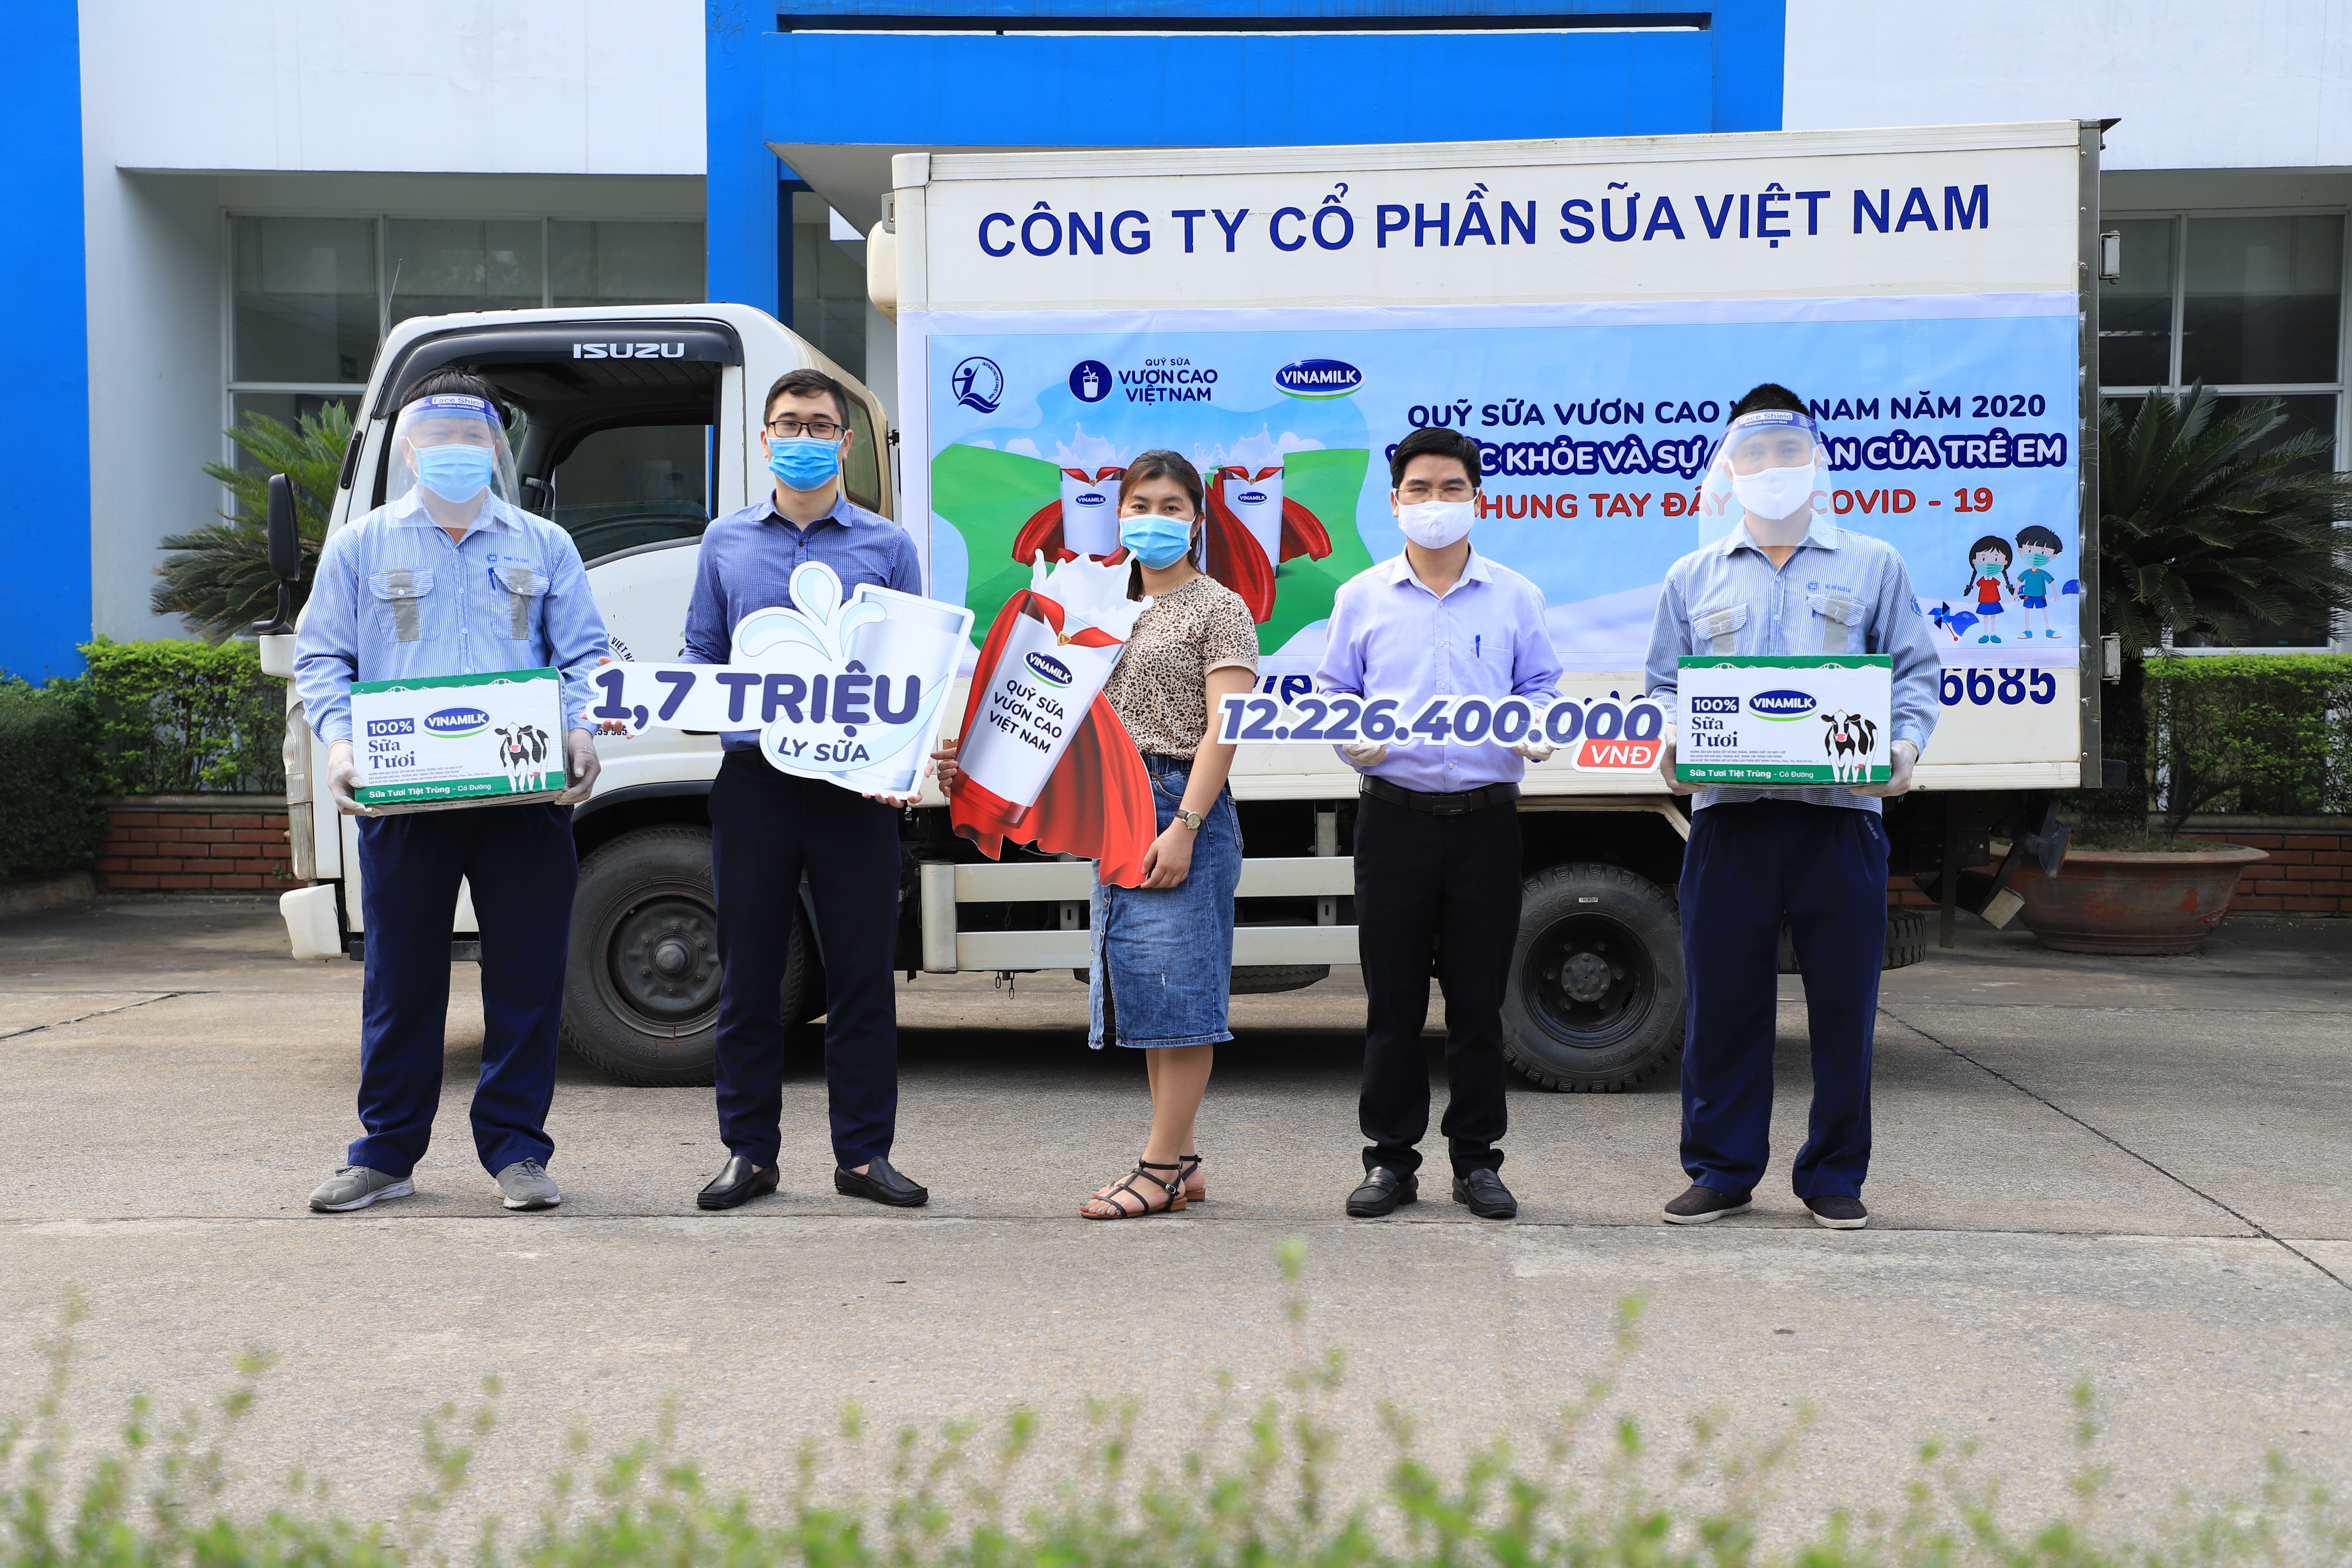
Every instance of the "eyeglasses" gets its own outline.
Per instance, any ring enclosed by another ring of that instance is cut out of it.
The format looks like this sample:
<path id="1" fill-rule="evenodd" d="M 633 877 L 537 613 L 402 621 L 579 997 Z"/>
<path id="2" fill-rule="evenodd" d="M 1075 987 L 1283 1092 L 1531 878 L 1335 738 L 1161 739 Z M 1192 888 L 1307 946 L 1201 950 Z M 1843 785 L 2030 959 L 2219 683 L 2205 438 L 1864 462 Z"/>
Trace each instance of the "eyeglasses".
<path id="1" fill-rule="evenodd" d="M 1401 500 L 1410 504 L 1423 503 L 1433 499 L 1448 501 L 1468 500 L 1474 490 L 1466 479 L 1452 479 L 1433 487 L 1425 479 L 1415 479 L 1407 481 L 1396 491 Z"/>
<path id="2" fill-rule="evenodd" d="M 765 427 L 771 435 L 788 438 L 804 436 L 828 441 L 836 439 L 843 434 L 844 426 L 832 421 L 824 419 L 802 420 L 787 417 L 768 421 Z"/>

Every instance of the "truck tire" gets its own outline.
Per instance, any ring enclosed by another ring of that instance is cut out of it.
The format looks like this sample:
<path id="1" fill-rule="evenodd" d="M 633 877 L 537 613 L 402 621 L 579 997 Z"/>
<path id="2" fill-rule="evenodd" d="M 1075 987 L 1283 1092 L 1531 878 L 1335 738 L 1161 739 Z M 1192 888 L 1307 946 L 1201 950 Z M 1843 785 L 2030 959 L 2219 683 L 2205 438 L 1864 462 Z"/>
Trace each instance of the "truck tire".
<path id="1" fill-rule="evenodd" d="M 562 1042 L 583 1058 L 630 1085 L 652 1087 L 708 1086 L 715 1080 L 715 1026 L 719 984 L 709 832 L 702 828 L 672 825 L 624 834 L 593 852 L 581 865 L 571 928 L 562 1031 Z M 805 911 L 797 910 L 779 1001 L 789 1027 L 807 1016 L 814 970 L 812 936 Z"/>
<path id="2" fill-rule="evenodd" d="M 1675 1058 L 1681 1050 L 1685 1021 L 1684 974 L 1676 907 L 1662 889 L 1638 874 L 1606 864 L 1575 863 L 1540 870 L 1524 882 L 1521 917 L 1502 1008 L 1505 1054 L 1511 1065 L 1547 1090 L 1615 1093 L 1633 1088 Z"/>
<path id="3" fill-rule="evenodd" d="M 1889 909 L 1882 968 L 1888 971 L 1925 961 L 1927 944 L 1926 912 L 1916 909 Z M 1791 938 L 1785 924 L 1781 932 L 1779 953 L 1779 973 L 1800 973 Z"/>

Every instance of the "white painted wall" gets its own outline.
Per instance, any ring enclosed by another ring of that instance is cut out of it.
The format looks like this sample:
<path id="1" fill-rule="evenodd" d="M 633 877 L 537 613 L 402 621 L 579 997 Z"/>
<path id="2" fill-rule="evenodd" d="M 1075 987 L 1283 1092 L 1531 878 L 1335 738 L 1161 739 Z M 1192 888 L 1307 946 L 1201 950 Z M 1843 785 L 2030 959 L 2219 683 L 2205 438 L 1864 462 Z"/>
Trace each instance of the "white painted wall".
<path id="1" fill-rule="evenodd" d="M 94 69 L 105 79 L 110 162 L 126 169 L 701 174 L 705 165 L 703 8 L 698 0 L 407 0 L 392 6 L 335 0 L 83 0 L 82 26 L 86 84 Z"/>
<path id="2" fill-rule="evenodd" d="M 185 635 L 179 621 L 149 613 L 160 538 L 207 522 L 225 498 L 200 468 L 225 458 L 223 292 L 227 211 L 700 219 L 705 138 L 702 11 L 698 0 L 408 0 L 392 8 L 343 0 L 83 0 L 81 65 L 90 392 L 92 626 L 120 639 Z"/>
<path id="3" fill-rule="evenodd" d="M 2352 0 L 1984 0 L 1961 7 L 1919 0 L 1788 0 L 1783 123 L 1789 129 L 1968 123 L 2040 119 L 2122 117 L 2106 139 L 2105 170 L 2344 168 L 2352 165 Z"/>

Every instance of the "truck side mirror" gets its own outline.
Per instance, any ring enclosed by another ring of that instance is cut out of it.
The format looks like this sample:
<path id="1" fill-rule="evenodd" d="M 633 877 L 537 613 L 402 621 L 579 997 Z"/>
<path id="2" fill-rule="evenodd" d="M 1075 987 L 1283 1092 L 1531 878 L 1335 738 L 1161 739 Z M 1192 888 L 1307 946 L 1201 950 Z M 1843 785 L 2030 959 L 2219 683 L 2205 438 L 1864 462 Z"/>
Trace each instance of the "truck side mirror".
<path id="1" fill-rule="evenodd" d="M 273 617 L 256 623 L 252 631 L 256 637 L 283 635 L 292 630 L 291 585 L 299 576 L 299 543 L 295 503 L 289 477 L 281 473 L 270 476 L 268 481 L 267 557 L 269 572 L 277 583 L 277 606 Z"/>

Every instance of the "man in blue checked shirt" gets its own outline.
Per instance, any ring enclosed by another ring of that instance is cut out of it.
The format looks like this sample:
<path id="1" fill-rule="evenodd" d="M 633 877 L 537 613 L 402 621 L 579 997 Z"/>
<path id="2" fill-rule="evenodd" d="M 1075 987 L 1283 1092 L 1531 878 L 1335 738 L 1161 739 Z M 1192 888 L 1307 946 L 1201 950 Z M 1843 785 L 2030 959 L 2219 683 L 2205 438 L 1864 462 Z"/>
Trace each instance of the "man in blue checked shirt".
<path id="1" fill-rule="evenodd" d="M 359 1115 L 365 1135 L 351 1144 L 345 1166 L 310 1195 L 312 1210 L 340 1214 L 414 1193 L 413 1170 L 425 1152 L 441 1089 L 452 934 L 460 879 L 468 882 L 479 924 L 485 1030 L 481 1070 L 470 1113 L 477 1153 L 510 1210 L 548 1210 L 562 1200 L 545 1168 L 554 1147 L 543 1128 L 553 1089 L 575 858 L 569 807 L 591 793 L 599 767 L 586 720 L 591 674 L 610 646 L 575 544 L 561 528 L 519 509 L 513 460 L 493 389 L 476 378 L 446 371 L 427 376 L 410 392 L 394 426 L 385 505 L 345 527 L 325 544 L 298 635 L 295 685 L 310 728 L 330 749 L 325 782 L 338 808 L 356 817 L 365 942 Z M 381 816 L 356 801 L 350 688 L 353 682 L 550 668 L 562 671 L 567 789 L 554 801 Z"/>
<path id="2" fill-rule="evenodd" d="M 1360 1106 L 1364 1176 L 1346 1203 L 1350 1216 L 1380 1217 L 1418 1198 L 1419 1142 L 1427 1131 L 1431 1092 L 1423 1046 L 1433 949 L 1445 1004 L 1449 1103 L 1442 1123 L 1454 1171 L 1453 1196 L 1482 1218 L 1514 1218 L 1517 1203 L 1498 1176 L 1507 1117 L 1500 1009 L 1517 936 L 1521 900 L 1521 842 L 1516 803 L 1525 762 L 1549 755 L 1549 746 L 1433 743 L 1407 746 L 1360 742 L 1338 749 L 1362 773 L 1353 848 L 1360 952 L 1369 1005 Z M 1542 592 L 1521 575 L 1474 552 L 1469 542 L 1482 467 L 1478 442 L 1455 431 L 1429 427 L 1407 435 L 1391 454 L 1391 506 L 1404 536 L 1402 554 L 1357 574 L 1337 593 L 1318 689 L 1402 700 L 1399 710 L 1411 715 L 1439 696 L 1556 697 L 1561 666 L 1548 632 Z"/>
<path id="3" fill-rule="evenodd" d="M 1885 542 L 1834 526 L 1816 511 L 1826 500 L 1822 449 L 1801 397 L 1766 383 L 1736 404 L 1708 486 L 1738 520 L 1727 535 L 1685 556 L 1667 572 L 1645 664 L 1649 691 L 1673 721 L 1678 717 L 1678 658 L 1706 653 L 1758 656 L 1859 653 L 1892 655 L 1891 778 L 1885 784 L 1776 789 L 1713 786 L 1698 792 L 1678 891 L 1688 996 L 1681 1158 L 1692 1185 L 1663 1207 L 1667 1223 L 1691 1226 L 1747 1211 L 1767 1164 L 1780 927 L 1789 926 L 1807 996 L 1814 1089 L 1808 1136 L 1793 1162 L 1792 1187 L 1819 1225 L 1858 1230 L 1869 1218 L 1860 1195 L 1871 1152 L 1870 1083 L 1876 997 L 1885 952 L 1888 849 L 1878 797 L 1904 795 L 1938 715 L 1939 656 L 1899 554 Z M 1675 775 L 1675 728 L 1669 728 L 1661 767 L 1670 791 L 1694 793 Z"/>

